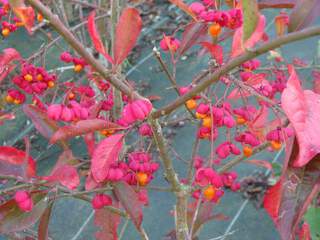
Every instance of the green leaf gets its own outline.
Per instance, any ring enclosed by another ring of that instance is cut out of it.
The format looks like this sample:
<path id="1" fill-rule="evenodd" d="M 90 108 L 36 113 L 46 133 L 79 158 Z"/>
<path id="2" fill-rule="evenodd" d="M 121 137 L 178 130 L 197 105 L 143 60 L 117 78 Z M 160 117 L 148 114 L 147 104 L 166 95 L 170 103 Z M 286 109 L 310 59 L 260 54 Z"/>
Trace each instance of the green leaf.
<path id="1" fill-rule="evenodd" d="M 319 17 L 320 5 L 320 1 L 318 0 L 298 0 L 290 15 L 289 20 L 288 32 L 292 32 L 297 31 L 309 26 Z"/>
<path id="2" fill-rule="evenodd" d="M 0 233 L 8 233 L 20 231 L 29 227 L 36 223 L 43 213 L 47 207 L 46 193 L 41 193 L 37 192 L 32 194 L 32 198 L 34 205 L 32 211 L 28 212 L 21 211 L 17 205 L 14 199 L 9 200 L 0 206 Z"/>
<path id="3" fill-rule="evenodd" d="M 310 207 L 305 215 L 305 219 L 308 223 L 310 227 L 311 231 L 312 239 L 319 239 L 320 235 L 320 227 L 319 229 L 320 223 L 320 208 Z"/>
<path id="4" fill-rule="evenodd" d="M 246 41 L 252 34 L 255 30 L 257 26 L 259 19 L 259 13 L 258 4 L 256 0 L 244 0 L 242 1 L 243 19 L 243 41 Z"/>

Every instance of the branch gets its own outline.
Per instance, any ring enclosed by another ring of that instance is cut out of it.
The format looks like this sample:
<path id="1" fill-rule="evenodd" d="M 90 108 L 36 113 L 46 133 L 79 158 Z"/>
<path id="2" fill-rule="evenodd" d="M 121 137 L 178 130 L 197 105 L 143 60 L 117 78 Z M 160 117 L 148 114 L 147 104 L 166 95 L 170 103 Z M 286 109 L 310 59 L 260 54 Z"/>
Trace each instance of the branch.
<path id="1" fill-rule="evenodd" d="M 188 206 L 188 196 L 190 192 L 190 187 L 180 183 L 176 173 L 173 167 L 172 160 L 167 152 L 169 152 L 165 142 L 165 139 L 162 134 L 162 130 L 158 120 L 149 118 L 149 122 L 153 132 L 154 139 L 158 148 L 164 167 L 165 174 L 167 179 L 171 185 L 174 192 L 176 196 L 175 217 L 176 225 L 176 240 L 185 240 L 188 234 L 187 208 Z"/>
<path id="2" fill-rule="evenodd" d="M 241 55 L 233 59 L 221 67 L 216 70 L 212 75 L 210 75 L 204 80 L 187 93 L 166 106 L 153 113 L 152 116 L 154 118 L 158 118 L 162 116 L 166 115 L 170 113 L 182 105 L 188 100 L 195 96 L 204 90 L 212 84 L 216 82 L 223 76 L 235 68 L 239 66 L 243 63 L 265 53 L 282 45 L 301 40 L 311 37 L 315 36 L 320 35 L 320 26 L 307 28 L 303 30 L 295 32 L 282 36 L 270 41 L 259 47 L 252 50 L 248 51 Z"/>
<path id="3" fill-rule="evenodd" d="M 154 139 L 158 148 L 160 156 L 162 160 L 164 166 L 164 170 L 166 175 L 167 180 L 168 180 L 172 187 L 173 191 L 179 191 L 180 189 L 180 183 L 176 173 L 173 167 L 171 158 L 168 154 L 168 150 L 162 134 L 162 130 L 160 125 L 158 122 L 158 120 L 150 119 L 149 123 L 152 129 L 154 137 Z"/>
<path id="4" fill-rule="evenodd" d="M 223 173 L 226 172 L 236 165 L 243 161 L 247 159 L 247 157 L 243 155 L 241 155 L 228 162 L 220 168 L 218 170 L 219 173 Z M 271 144 L 268 142 L 266 142 L 253 149 L 252 155 L 253 155 L 266 149 Z"/>
<path id="5" fill-rule="evenodd" d="M 25 0 L 46 18 L 54 29 L 65 39 L 74 50 L 104 78 L 109 80 L 112 85 L 119 90 L 125 94 L 132 97 L 137 99 L 142 97 L 136 92 L 131 90 L 129 86 L 122 82 L 116 77 L 109 73 L 108 69 L 101 63 L 92 56 L 85 48 L 81 42 L 77 39 L 75 37 L 69 30 L 60 20 L 57 15 L 53 14 L 49 8 L 44 5 L 38 0 Z"/>

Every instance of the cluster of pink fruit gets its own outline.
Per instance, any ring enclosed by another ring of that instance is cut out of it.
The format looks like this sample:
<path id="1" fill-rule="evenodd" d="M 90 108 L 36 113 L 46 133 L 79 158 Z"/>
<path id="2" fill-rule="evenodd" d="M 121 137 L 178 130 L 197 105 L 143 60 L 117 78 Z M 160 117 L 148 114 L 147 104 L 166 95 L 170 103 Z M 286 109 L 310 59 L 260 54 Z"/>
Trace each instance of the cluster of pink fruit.
<path id="1" fill-rule="evenodd" d="M 60 104 L 53 104 L 48 107 L 47 112 L 48 117 L 56 121 L 62 121 L 69 122 L 88 119 L 89 113 L 88 109 L 77 102 L 73 100 L 71 100 L 68 105 Z"/>
<path id="2" fill-rule="evenodd" d="M 72 56 L 69 52 L 62 52 L 60 56 L 60 60 L 66 63 L 73 63 L 74 65 L 74 71 L 77 72 L 77 73 L 82 71 L 87 64 L 83 58 L 80 58 Z"/>
<path id="3" fill-rule="evenodd" d="M 218 105 L 214 105 L 202 101 L 198 104 L 199 99 L 202 99 L 198 96 L 196 96 L 186 102 L 186 107 L 190 110 L 195 110 L 195 116 L 203 123 L 198 129 L 197 137 L 201 139 L 206 139 L 213 141 L 217 139 L 219 133 L 218 129 L 224 127 L 228 130 L 237 126 L 237 132 L 234 138 L 235 141 L 241 143 L 243 148 L 242 151 L 231 141 L 231 139 L 221 143 L 217 146 L 215 151 L 217 158 L 214 162 L 218 164 L 222 161 L 220 160 L 227 158 L 230 154 L 239 155 L 243 153 L 245 157 L 250 157 L 253 153 L 253 148 L 258 146 L 265 140 L 270 141 L 271 146 L 270 150 L 279 150 L 281 147 L 284 140 L 292 135 L 292 130 L 289 128 L 283 128 L 272 130 L 268 133 L 264 134 L 258 134 L 248 129 L 243 130 L 243 132 L 239 132 L 239 126 L 244 125 L 251 126 L 252 122 L 260 116 L 262 112 L 267 111 L 266 104 L 263 100 L 259 100 L 261 107 L 258 111 L 254 106 L 250 105 L 240 107 L 232 109 L 232 107 L 230 103 L 226 101 Z M 257 61 L 252 61 L 247 63 L 242 67 L 248 71 L 256 69 L 259 64 Z M 193 88 L 189 86 L 180 87 L 180 93 L 181 95 L 185 94 Z"/>
<path id="4" fill-rule="evenodd" d="M 229 188 L 233 191 L 238 191 L 240 188 L 240 183 L 236 181 L 238 175 L 234 172 L 219 174 L 214 169 L 207 167 L 202 167 L 199 163 L 196 169 L 196 173 L 194 181 L 192 185 L 198 189 L 193 192 L 192 196 L 197 199 L 201 199 L 203 201 L 209 201 L 218 202 L 221 197 L 223 196 L 224 192 L 223 188 Z"/>
<path id="5" fill-rule="evenodd" d="M 13 78 L 13 83 L 18 87 L 24 92 L 31 95 L 40 95 L 44 93 L 47 89 L 55 86 L 56 76 L 53 74 L 49 74 L 44 68 L 40 67 L 36 67 L 30 64 L 23 64 L 22 66 L 21 73 Z M 18 90 L 14 89 L 9 89 L 7 93 L 6 100 L 7 103 L 21 104 L 25 102 L 26 98 L 24 94 Z"/>
<path id="6" fill-rule="evenodd" d="M 1 1 L 0 2 L 0 12 L 1 30 L 1 35 L 5 38 L 9 36 L 10 34 L 18 29 L 18 27 L 23 26 L 23 25 L 20 19 L 15 16 L 11 18 L 10 9 L 9 1 L 3 0 Z M 7 20 L 3 20 L 4 17 Z M 12 23 L 11 21 L 12 19 Z"/>
<path id="7" fill-rule="evenodd" d="M 152 105 L 150 101 L 146 99 L 140 99 L 128 103 L 124 108 L 122 112 L 121 118 L 119 119 L 118 123 L 124 126 L 127 126 L 132 124 L 140 120 L 140 121 L 144 120 L 148 116 L 152 109 Z"/>
<path id="8" fill-rule="evenodd" d="M 240 9 L 236 8 L 224 11 L 222 10 L 216 10 L 214 1 L 208 0 L 202 0 L 203 3 L 199 2 L 194 2 L 189 5 L 189 9 L 201 19 L 205 21 L 206 22 L 212 23 L 219 24 L 220 27 L 227 27 L 234 30 L 235 29 L 241 27 L 242 23 L 243 23 L 242 12 Z"/>
<path id="9" fill-rule="evenodd" d="M 133 152 L 128 155 L 128 165 L 129 169 L 126 176 L 125 175 L 125 180 L 131 185 L 135 185 L 144 186 L 148 184 L 153 178 L 153 174 L 158 170 L 159 166 L 159 164 L 150 160 L 152 159 L 150 154 L 145 152 Z"/>

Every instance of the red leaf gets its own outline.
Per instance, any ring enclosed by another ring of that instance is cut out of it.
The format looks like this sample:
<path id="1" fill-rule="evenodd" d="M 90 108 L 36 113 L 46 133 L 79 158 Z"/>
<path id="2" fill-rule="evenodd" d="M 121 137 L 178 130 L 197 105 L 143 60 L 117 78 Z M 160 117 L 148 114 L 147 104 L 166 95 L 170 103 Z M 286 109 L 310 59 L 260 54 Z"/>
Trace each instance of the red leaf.
<path id="1" fill-rule="evenodd" d="M 36 176 L 36 164 L 34 160 L 29 156 L 26 160 L 27 156 L 26 153 L 13 147 L 7 146 L 0 146 L 0 173 L 3 175 L 11 175 L 25 177 L 25 176 L 29 178 L 32 177 Z M 27 160 L 27 164 L 26 169 L 25 168 L 25 164 Z"/>
<path id="2" fill-rule="evenodd" d="M 127 56 L 133 48 L 140 34 L 142 27 L 142 20 L 137 9 L 131 8 L 127 8 L 123 10 L 118 23 L 116 27 L 115 44 L 114 49 L 114 61 L 115 65 L 119 65 L 125 60 Z"/>
<path id="3" fill-rule="evenodd" d="M 50 140 L 50 143 L 56 143 L 57 141 L 66 140 L 76 136 L 81 135 L 100 130 L 105 129 L 115 130 L 116 129 L 120 129 L 120 126 L 116 124 L 106 120 L 100 119 L 89 119 L 87 120 L 83 120 L 79 121 L 74 124 L 68 126 L 64 126 L 54 133 Z"/>
<path id="4" fill-rule="evenodd" d="M 94 133 L 89 133 L 84 135 L 84 140 L 87 146 L 87 150 L 90 157 L 92 157 L 96 144 L 95 146 L 95 137 Z"/>
<path id="5" fill-rule="evenodd" d="M 289 22 L 288 31 L 291 32 L 300 30 L 311 25 L 314 21 L 319 15 L 320 9 L 320 1 L 318 0 L 297 0 L 296 4 L 291 13 L 289 18 Z"/>
<path id="6" fill-rule="evenodd" d="M 96 182 L 92 176 L 92 173 L 89 173 L 86 179 L 85 186 L 85 190 L 88 191 L 89 191 L 96 188 L 99 184 L 100 183 Z"/>
<path id="7" fill-rule="evenodd" d="M 112 136 L 106 138 L 100 142 L 94 151 L 93 154 L 91 161 L 91 172 L 93 176 L 94 179 L 98 182 L 103 182 L 107 176 L 110 165 L 114 163 L 118 160 L 118 156 L 122 148 L 124 134 L 117 134 L 113 135 L 110 135 Z"/>
<path id="8" fill-rule="evenodd" d="M 57 168 L 52 172 L 50 176 L 42 177 L 44 179 L 48 181 L 57 182 L 58 182 L 62 185 L 72 190 L 78 187 L 80 182 L 80 179 L 77 171 L 75 167 L 70 165 L 65 164 Z"/>
<path id="9" fill-rule="evenodd" d="M 203 47 L 207 49 L 207 50 L 211 55 L 213 59 L 215 59 L 218 64 L 221 65 L 223 64 L 223 48 L 221 46 L 207 42 L 200 42 L 200 43 Z"/>
<path id="10" fill-rule="evenodd" d="M 231 57 L 235 57 L 243 53 L 247 49 L 253 48 L 259 41 L 263 39 L 264 35 L 264 29 L 266 24 L 266 20 L 264 16 L 260 14 L 258 23 L 256 29 L 248 39 L 244 42 L 243 41 L 243 26 L 239 28 L 236 30 L 233 38 L 232 49 Z"/>
<path id="11" fill-rule="evenodd" d="M 21 60 L 21 57 L 19 53 L 13 48 L 6 48 L 8 49 L 4 49 L 0 55 L 0 84 L 4 78 L 13 70 L 15 66 L 12 62 L 17 60 Z"/>
<path id="12" fill-rule="evenodd" d="M 117 198 L 120 202 L 126 211 L 130 216 L 130 217 L 137 229 L 140 229 L 143 217 L 142 208 L 142 204 L 139 200 L 139 196 L 138 195 L 132 187 L 125 182 L 117 182 L 114 186 L 114 192 Z"/>
<path id="13" fill-rule="evenodd" d="M 299 145 L 299 151 L 298 155 L 293 164 L 297 167 L 300 167 L 305 165 L 314 157 L 320 152 L 320 124 L 319 126 L 320 118 L 320 96 L 312 91 L 308 90 L 303 91 L 301 87 L 299 79 L 293 67 L 289 66 L 290 77 L 288 78 L 287 86 L 283 92 L 281 97 L 281 101 L 282 107 L 288 118 L 292 124 L 295 131 L 296 135 Z"/>
<path id="14" fill-rule="evenodd" d="M 195 20 L 197 19 L 195 15 L 190 9 L 188 5 L 183 2 L 183 0 L 169 0 L 171 3 L 175 5 L 183 11 L 190 16 Z"/>
<path id="15" fill-rule="evenodd" d="M 26 115 L 31 119 L 35 127 L 45 138 L 50 139 L 55 131 L 57 131 L 59 127 L 58 127 L 57 123 L 49 118 L 48 117 L 46 113 L 40 109 L 32 105 L 23 105 L 23 110 Z M 59 143 L 64 149 L 68 149 L 68 145 L 65 141 L 61 140 Z"/>
<path id="16" fill-rule="evenodd" d="M 297 0 L 263 0 L 259 1 L 259 7 L 260 9 L 267 8 L 292 8 L 294 7 Z"/>
<path id="17" fill-rule="evenodd" d="M 269 115 L 268 109 L 269 108 L 263 105 L 262 106 L 258 112 L 257 112 L 252 121 L 249 121 L 247 125 L 249 130 L 257 137 L 258 137 L 260 141 L 265 141 L 265 136 L 269 129 L 270 130 L 275 128 L 282 122 L 277 122 L 276 124 L 268 123 L 267 124 L 268 118 L 268 113 Z"/>
<path id="18" fill-rule="evenodd" d="M 95 236 L 97 240 L 117 240 L 118 238 L 117 233 L 117 229 L 119 225 L 121 220 L 119 215 L 111 212 L 111 211 L 106 208 L 102 208 L 104 209 L 95 210 L 94 224 L 98 227 L 99 227 L 99 231 L 96 232 Z"/>
<path id="19" fill-rule="evenodd" d="M 103 43 L 101 39 L 98 31 L 95 24 L 95 11 L 92 11 L 89 16 L 88 19 L 88 29 L 89 35 L 93 43 L 96 50 L 100 53 L 112 64 L 114 63 L 113 59 L 111 57 L 106 51 Z"/>
<path id="20" fill-rule="evenodd" d="M 314 198 L 320 191 L 320 185 L 319 181 L 320 175 L 320 155 L 318 155 L 311 160 L 308 164 L 301 168 L 296 168 L 292 166 L 292 163 L 298 153 L 298 146 L 296 141 L 295 141 L 288 161 L 285 161 L 282 175 L 278 183 L 267 192 L 264 201 L 264 205 L 267 211 L 273 219 L 277 228 L 278 229 L 283 240 L 293 240 L 298 229 L 301 220 L 308 207 Z"/>
<path id="21" fill-rule="evenodd" d="M 315 93 L 320 94 L 320 71 L 318 70 L 314 70 L 312 71 L 313 79 L 313 89 Z"/>
<path id="22" fill-rule="evenodd" d="M 73 164 L 75 160 L 75 157 L 73 155 L 72 150 L 68 149 L 66 150 L 64 150 L 59 157 L 53 170 L 54 171 L 58 168 L 66 164 Z"/>
<path id="23" fill-rule="evenodd" d="M 35 14 L 33 9 L 32 7 L 28 7 L 24 4 L 24 0 L 9 0 L 11 6 L 16 16 L 18 17 L 30 34 L 33 34 L 32 29 L 34 25 L 35 18 Z"/>
<path id="24" fill-rule="evenodd" d="M 311 240 L 311 233 L 309 224 L 306 222 L 304 222 L 301 227 L 300 231 L 299 232 L 299 240 Z"/>
<path id="25" fill-rule="evenodd" d="M 32 198 L 34 205 L 32 211 L 28 212 L 21 211 L 19 207 L 17 206 L 16 201 L 12 199 L 6 202 L 0 206 L 0 233 L 4 234 L 8 233 L 17 232 L 25 229 L 31 226 L 36 223 L 43 213 L 47 207 L 47 202 L 45 196 L 47 195 L 44 193 L 38 193 L 32 193 Z"/>
<path id="26" fill-rule="evenodd" d="M 182 38 L 178 51 L 178 56 L 180 56 L 182 55 L 195 44 L 196 44 L 200 37 L 207 34 L 207 24 L 206 24 L 202 22 L 193 22 L 187 26 L 183 33 Z"/>
<path id="27" fill-rule="evenodd" d="M 48 228 L 51 215 L 52 207 L 53 207 L 53 203 L 52 201 L 43 213 L 39 221 L 38 230 L 38 240 L 47 240 L 48 238 Z"/>
<path id="28" fill-rule="evenodd" d="M 276 224 L 277 217 L 279 216 L 279 212 L 280 202 L 282 197 L 281 194 L 281 190 L 283 183 L 280 179 L 275 185 L 268 189 L 265 195 L 263 204 L 265 209 L 268 213 L 272 219 Z"/>
<path id="29" fill-rule="evenodd" d="M 271 88 L 271 86 L 269 82 L 263 77 L 266 75 L 262 74 L 255 74 L 254 76 L 247 81 L 245 85 L 251 86 L 253 89 L 257 90 L 261 88 L 262 86 L 266 86 L 270 88 Z M 249 97 L 252 95 L 250 91 L 246 89 L 241 88 L 241 92 L 239 89 L 240 88 L 236 88 L 232 90 L 228 96 L 228 99 L 232 99 L 234 100 Z"/>

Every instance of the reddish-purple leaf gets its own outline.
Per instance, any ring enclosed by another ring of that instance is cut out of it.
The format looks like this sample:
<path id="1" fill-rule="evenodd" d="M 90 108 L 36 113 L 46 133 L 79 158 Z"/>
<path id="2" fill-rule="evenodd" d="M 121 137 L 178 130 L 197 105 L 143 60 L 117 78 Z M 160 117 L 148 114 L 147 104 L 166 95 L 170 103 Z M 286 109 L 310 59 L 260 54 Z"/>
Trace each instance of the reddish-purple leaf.
<path id="1" fill-rule="evenodd" d="M 263 0 L 259 1 L 259 7 L 260 9 L 267 8 L 292 8 L 294 7 L 297 0 Z"/>
<path id="2" fill-rule="evenodd" d="M 114 191 L 115 195 L 122 205 L 126 211 L 130 216 L 130 217 L 137 229 L 140 229 L 143 217 L 142 207 L 142 203 L 139 201 L 139 197 L 138 195 L 132 187 L 125 182 L 117 182 L 114 186 Z"/>
<path id="3" fill-rule="evenodd" d="M 114 49 L 114 61 L 115 65 L 120 65 L 126 58 L 135 45 L 138 38 L 140 34 L 142 27 L 142 20 L 137 9 L 131 8 L 127 8 L 123 10 L 116 28 L 115 42 Z"/>
<path id="4" fill-rule="evenodd" d="M 118 160 L 118 156 L 122 148 L 124 134 L 116 134 L 109 137 L 108 137 L 101 141 L 95 149 L 91 160 L 91 172 L 94 179 L 98 182 L 103 182 L 107 176 L 109 169 L 110 165 L 114 163 Z"/>
<path id="5" fill-rule="evenodd" d="M 17 232 L 25 229 L 31 226 L 36 223 L 43 213 L 47 207 L 47 201 L 45 197 L 47 194 L 38 192 L 31 195 L 34 205 L 32 211 L 28 212 L 23 211 L 17 206 L 16 201 L 12 199 L 6 202 L 0 206 L 0 233 L 4 234 L 8 233 Z"/>
<path id="6" fill-rule="evenodd" d="M 41 217 L 39 221 L 38 230 L 38 240 L 48 240 L 48 228 L 51 215 L 53 204 L 53 202 L 51 202 L 47 208 L 46 208 Z"/>
<path id="7" fill-rule="evenodd" d="M 70 125 L 64 126 L 54 133 L 50 140 L 50 143 L 56 143 L 57 141 L 66 140 L 74 137 L 92 132 L 98 131 L 104 129 L 108 129 L 113 130 L 120 129 L 120 126 L 116 124 L 106 120 L 100 119 L 89 119 L 87 120 L 82 120 Z"/>
<path id="8" fill-rule="evenodd" d="M 28 178 L 36 176 L 36 164 L 34 160 L 29 156 L 27 156 L 25 152 L 9 146 L 0 146 L 0 174 L 5 175 L 11 175 L 23 177 L 28 177 Z"/>
<path id="9" fill-rule="evenodd" d="M 207 24 L 206 24 L 202 22 L 193 22 L 187 26 L 183 33 L 181 43 L 178 50 L 178 57 L 184 54 L 184 53 L 198 42 L 200 38 L 201 37 L 207 34 Z"/>
<path id="10" fill-rule="evenodd" d="M 318 0 L 297 0 L 296 4 L 291 13 L 289 18 L 289 22 L 288 31 L 291 32 L 300 30 L 312 24 L 317 17 L 319 17 L 320 7 L 320 1 Z"/>
<path id="11" fill-rule="evenodd" d="M 215 59 L 218 64 L 221 65 L 223 64 L 223 49 L 220 45 L 214 44 L 207 42 L 200 42 L 201 45 L 210 53 L 212 58 Z"/>
<path id="12" fill-rule="evenodd" d="M 57 168 L 52 172 L 50 176 L 41 177 L 44 179 L 51 182 L 58 182 L 62 185 L 72 190 L 78 187 L 80 182 L 80 179 L 77 171 L 75 167 L 70 165 L 65 164 Z"/>
<path id="13" fill-rule="evenodd" d="M 42 110 L 32 105 L 23 105 L 23 110 L 26 115 L 31 119 L 35 127 L 45 138 L 50 139 L 52 136 L 59 128 L 56 122 L 49 118 L 48 117 L 46 113 Z M 63 141 L 59 141 L 59 143 L 64 149 L 68 149 L 68 145 L 65 141 L 61 140 Z"/>
<path id="14" fill-rule="evenodd" d="M 305 165 L 320 152 L 320 124 L 319 126 L 320 118 L 320 96 L 312 91 L 308 90 L 303 90 L 300 84 L 300 81 L 293 67 L 289 65 L 290 76 L 287 83 L 287 86 L 283 92 L 281 97 L 281 101 L 282 107 L 293 127 L 294 128 L 299 145 L 299 151 L 298 155 L 293 164 L 297 167 L 300 167 Z"/>
<path id="15" fill-rule="evenodd" d="M 103 43 L 100 37 L 100 35 L 96 27 L 95 20 L 95 11 L 93 11 L 89 14 L 88 21 L 88 26 L 87 24 L 89 35 L 93 43 L 96 50 L 100 53 L 112 64 L 114 63 L 113 59 L 111 57 L 106 51 Z"/>
<path id="16" fill-rule="evenodd" d="M 253 48 L 259 41 L 263 39 L 264 35 L 264 29 L 266 24 L 266 20 L 264 16 L 260 14 L 256 29 L 255 30 L 252 34 L 247 40 L 243 42 L 243 26 L 239 28 L 236 30 L 233 38 L 232 49 L 231 57 L 235 57 L 243 53 L 247 49 Z"/>
<path id="17" fill-rule="evenodd" d="M 111 212 L 111 211 L 106 208 L 101 209 L 95 210 L 94 223 L 99 229 L 100 230 L 96 232 L 95 236 L 97 240 L 116 240 L 118 239 L 117 230 L 121 219 L 119 215 Z"/>
<path id="18" fill-rule="evenodd" d="M 13 48 L 6 48 L 8 49 L 4 49 L 0 55 L 0 84 L 4 78 L 13 70 L 15 66 L 13 63 L 14 61 L 21 60 L 21 57 L 19 53 Z"/>

